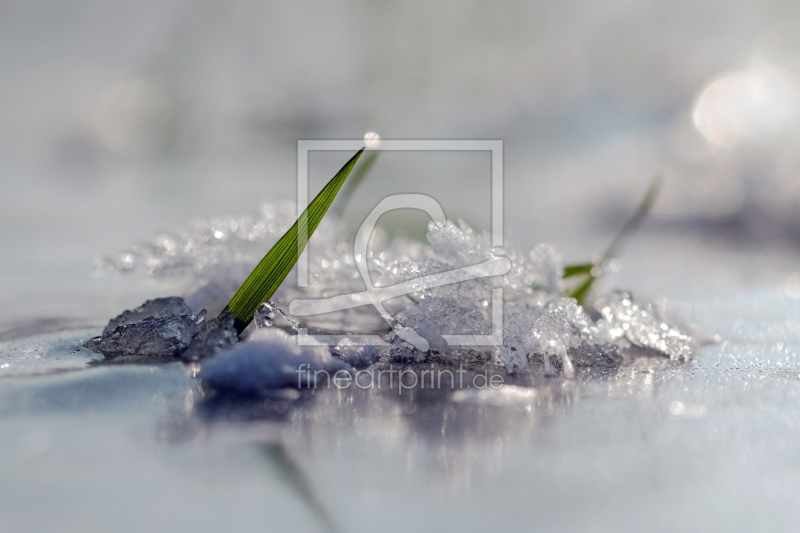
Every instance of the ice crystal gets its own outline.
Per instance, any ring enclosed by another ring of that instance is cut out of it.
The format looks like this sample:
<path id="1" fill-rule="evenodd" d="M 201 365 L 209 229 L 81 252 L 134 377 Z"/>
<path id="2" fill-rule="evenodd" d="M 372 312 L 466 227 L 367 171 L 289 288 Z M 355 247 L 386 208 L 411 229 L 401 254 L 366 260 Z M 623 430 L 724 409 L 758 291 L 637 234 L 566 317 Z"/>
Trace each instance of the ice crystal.
<path id="1" fill-rule="evenodd" d="M 427 244 L 399 239 L 389 243 L 379 229 L 374 230 L 367 255 L 369 281 L 377 289 L 405 283 L 412 291 L 382 303 L 394 322 L 389 324 L 369 305 L 328 314 L 300 317 L 300 325 L 283 312 L 295 298 L 322 298 L 365 291 L 365 282 L 356 265 L 352 242 L 343 239 L 342 225 L 330 212 L 311 238 L 308 268 L 309 286 L 301 289 L 288 281 L 255 313 L 256 326 L 268 329 L 280 314 L 294 330 L 301 327 L 325 333 L 383 334 L 383 343 L 359 343 L 344 339 L 331 352 L 356 368 L 383 362 L 425 362 L 432 359 L 456 362 L 467 360 L 483 364 L 502 365 L 511 373 L 534 369 L 551 375 L 561 373 L 568 377 L 580 369 L 619 366 L 623 352 L 635 346 L 676 359 L 687 359 L 695 346 L 690 334 L 666 318 L 651 304 L 626 296 L 615 296 L 601 305 L 602 319 L 595 321 L 573 299 L 563 297 L 562 260 L 555 248 L 539 244 L 526 254 L 512 247 L 492 248 L 489 234 L 473 230 L 465 222 L 428 225 Z M 158 277 L 175 275 L 186 281 L 187 302 L 192 309 L 206 308 L 218 313 L 255 264 L 292 223 L 296 214 L 290 203 L 266 204 L 256 216 L 219 218 L 202 221 L 175 235 L 161 235 L 151 243 L 140 243 L 103 262 L 103 268 Z M 505 257 L 512 265 L 506 274 L 482 276 L 431 288 L 424 278 L 478 265 Z M 502 344 L 475 346 L 451 346 L 445 338 L 450 335 L 486 336 L 495 332 L 493 289 L 502 289 Z M 404 331 L 422 336 L 430 349 L 423 350 L 397 336 Z"/>
<path id="2" fill-rule="evenodd" d="M 331 351 L 332 354 L 339 357 L 349 364 L 357 369 L 361 369 L 366 368 L 389 355 L 389 348 L 386 344 L 375 341 L 368 341 L 356 342 L 347 338 L 343 338 Z"/>
<path id="3" fill-rule="evenodd" d="M 297 331 L 301 325 L 275 304 L 272 302 L 262 302 L 254 313 L 254 322 L 257 329 L 273 327 L 277 316 L 282 317 L 289 325 L 293 330 Z"/>
<path id="4" fill-rule="evenodd" d="M 673 360 L 687 360 L 695 347 L 695 341 L 685 326 L 676 325 L 674 318 L 666 317 L 664 311 L 652 303 L 639 301 L 626 292 L 617 292 L 604 302 L 600 310 L 610 335 L 612 339 L 623 345 L 627 343 L 641 348 L 653 350 L 668 356 Z"/>

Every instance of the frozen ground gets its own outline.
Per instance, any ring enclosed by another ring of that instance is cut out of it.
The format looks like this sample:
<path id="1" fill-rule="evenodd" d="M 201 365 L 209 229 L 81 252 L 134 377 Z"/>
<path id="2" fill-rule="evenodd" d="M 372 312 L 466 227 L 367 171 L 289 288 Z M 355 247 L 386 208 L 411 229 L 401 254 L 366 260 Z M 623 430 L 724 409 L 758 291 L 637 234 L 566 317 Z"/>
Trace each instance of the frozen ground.
<path id="1" fill-rule="evenodd" d="M 609 282 L 670 299 L 699 330 L 722 337 L 721 343 L 702 349 L 689 364 L 669 365 L 658 359 L 644 360 L 608 376 L 587 380 L 537 379 L 531 388 L 508 388 L 496 393 L 421 391 L 400 397 L 396 391 L 324 391 L 295 403 L 279 400 L 244 404 L 208 402 L 193 375 L 198 368 L 177 363 L 160 366 L 89 366 L 96 356 L 79 348 L 80 342 L 100 331 L 102 323 L 51 322 L 45 325 L 53 332 L 35 336 L 21 324 L 3 330 L 0 351 L 0 470 L 0 522 L 5 530 L 140 531 L 277 529 L 359 531 L 529 529 L 534 524 L 548 531 L 707 531 L 710 527 L 732 531 L 791 530 L 800 516 L 794 503 L 800 486 L 800 460 L 796 448 L 800 430 L 800 302 L 792 274 L 798 256 L 781 249 L 763 249 L 759 255 L 739 252 L 717 242 L 650 235 L 635 239 L 622 273 Z"/>

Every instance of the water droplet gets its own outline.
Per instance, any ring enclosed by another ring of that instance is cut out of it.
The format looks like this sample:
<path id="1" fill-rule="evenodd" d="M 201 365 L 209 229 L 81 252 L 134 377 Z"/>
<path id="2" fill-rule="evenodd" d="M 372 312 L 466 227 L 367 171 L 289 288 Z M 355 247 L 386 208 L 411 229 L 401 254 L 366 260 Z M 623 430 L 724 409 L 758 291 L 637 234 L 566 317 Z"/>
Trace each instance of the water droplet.
<path id="1" fill-rule="evenodd" d="M 279 314 L 288 322 L 291 328 L 297 332 L 300 327 L 300 324 L 272 302 L 263 302 L 257 309 L 254 314 L 254 319 L 257 328 L 268 328 L 274 326 L 276 316 Z"/>
<path id="2" fill-rule="evenodd" d="M 254 314 L 254 319 L 257 329 L 273 327 L 277 307 L 271 302 L 265 302 L 260 304 Z"/>
<path id="3" fill-rule="evenodd" d="M 380 137 L 377 133 L 373 132 L 367 132 L 364 137 L 364 143 L 366 147 L 372 149 L 377 148 L 380 144 Z"/>

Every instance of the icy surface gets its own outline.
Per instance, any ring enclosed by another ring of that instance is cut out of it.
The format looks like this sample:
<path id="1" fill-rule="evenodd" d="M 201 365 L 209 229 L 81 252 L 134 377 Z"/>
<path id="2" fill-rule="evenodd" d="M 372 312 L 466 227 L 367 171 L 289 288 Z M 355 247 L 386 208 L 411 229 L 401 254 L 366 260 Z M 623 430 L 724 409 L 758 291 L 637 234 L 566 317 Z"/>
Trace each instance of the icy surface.
<path id="1" fill-rule="evenodd" d="M 245 342 L 228 352 L 218 354 L 204 362 L 198 376 L 212 388 L 223 392 L 259 396 L 273 396 L 279 388 L 300 388 L 302 383 L 308 388 L 305 372 L 326 371 L 332 376 L 336 371 L 351 368 L 343 362 L 331 356 L 327 348 L 318 346 L 299 346 L 296 339 L 281 330 L 273 328 L 266 328 L 258 330 Z"/>
<path id="2" fill-rule="evenodd" d="M 800 414 L 800 306 L 783 288 L 788 273 L 796 271 L 797 257 L 761 259 L 734 251 L 724 254 L 680 241 L 669 248 L 646 241 L 633 250 L 624 283 L 688 303 L 681 315 L 703 332 L 720 334 L 724 342 L 702 348 L 685 364 L 664 356 L 639 358 L 623 365 L 615 338 L 602 354 L 576 338 L 600 339 L 601 323 L 570 314 L 565 303 L 541 290 L 505 304 L 506 327 L 523 332 L 554 309 L 557 321 L 571 324 L 569 356 L 578 371 L 586 357 L 608 370 L 589 379 L 577 371 L 575 380 L 534 378 L 496 390 L 416 390 L 412 396 L 384 390 L 322 390 L 300 397 L 288 373 L 281 394 L 267 393 L 210 421 L 207 414 L 214 397 L 194 376 L 221 355 L 193 364 L 85 367 L 100 356 L 79 348 L 80 343 L 103 327 L 4 340 L 0 356 L 14 376 L 56 372 L 46 376 L 0 378 L 0 470 L 0 523 L 14 531 L 30 530 L 31 519 L 48 531 L 69 524 L 82 531 L 248 528 L 277 523 L 297 531 L 320 531 L 309 501 L 325 506 L 340 530 L 358 532 L 424 530 L 480 531 L 497 525 L 516 531 L 534 524 L 551 531 L 644 531 L 659 523 L 667 531 L 698 531 L 710 523 L 730 531 L 792 530 L 800 517 L 795 502 L 800 486 L 795 451 L 800 433 L 794 421 Z M 364 353 L 367 364 L 393 347 L 353 347 L 349 353 Z M 292 488 L 288 472 L 302 472 L 312 492 Z M 542 354 L 535 349 L 521 364 L 543 369 Z M 420 245 L 412 261 L 423 265 L 429 247 Z M 285 448 L 281 461 L 266 450 Z M 241 423 L 243 410 L 255 422 Z M 406 310 L 416 305 L 406 297 Z"/>
<path id="3" fill-rule="evenodd" d="M 374 390 L 320 390 L 303 404 L 290 393 L 270 403 L 260 398 L 246 408 L 263 413 L 266 420 L 253 423 L 208 422 L 204 415 L 208 395 L 198 385 L 192 365 L 102 367 L 35 378 L 5 380 L 0 390 L 0 435 L 4 524 L 30 524 L 32 512 L 46 504 L 50 512 L 35 519 L 48 527 L 68 522 L 88 531 L 104 530 L 86 517 L 92 509 L 103 517 L 104 527 L 122 531 L 157 530 L 165 524 L 198 528 L 284 523 L 298 531 L 319 531 L 310 501 L 327 509 L 340 529 L 357 532 L 402 531 L 409 527 L 479 531 L 490 522 L 521 530 L 534 522 L 549 530 L 643 531 L 657 522 L 672 530 L 694 530 L 698 522 L 720 524 L 729 531 L 792 530 L 797 519 L 798 466 L 792 458 L 800 432 L 792 420 L 800 414 L 800 317 L 796 303 L 774 290 L 692 303 L 693 317 L 704 328 L 732 341 L 708 347 L 685 366 L 673 367 L 667 358 L 646 358 L 593 380 L 545 380 L 494 390 L 429 391 L 410 397 Z M 80 343 L 80 332 L 69 338 L 25 338 L 25 346 L 38 345 L 38 365 Z M 287 472 L 307 478 L 311 492 L 294 489 Z M 112 491 L 121 496 L 96 509 L 90 504 Z M 276 447 L 287 450 L 281 462 L 266 452 Z M 287 377 L 285 390 L 295 392 L 296 382 Z M 194 509 L 193 513 L 176 512 L 175 505 Z M 216 357 L 201 363 L 201 376 Z"/>
<path id="4" fill-rule="evenodd" d="M 0 378 L 4 378 L 83 369 L 91 362 L 102 360 L 103 356 L 97 352 L 83 347 L 81 343 L 97 332 L 96 328 L 77 328 L 66 325 L 57 331 L 45 333 L 40 333 L 32 337 L 28 335 L 16 338 L 0 340 Z"/>

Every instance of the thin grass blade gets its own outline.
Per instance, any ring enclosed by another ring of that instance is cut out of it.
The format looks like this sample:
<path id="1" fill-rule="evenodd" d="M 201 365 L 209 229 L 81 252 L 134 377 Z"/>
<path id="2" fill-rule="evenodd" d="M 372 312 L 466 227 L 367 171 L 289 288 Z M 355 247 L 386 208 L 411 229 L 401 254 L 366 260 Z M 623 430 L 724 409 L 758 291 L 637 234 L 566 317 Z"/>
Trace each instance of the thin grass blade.
<path id="1" fill-rule="evenodd" d="M 637 230 L 649 213 L 660 191 L 662 180 L 662 176 L 656 176 L 653 180 L 645 196 L 638 206 L 634 214 L 626 223 L 617 234 L 602 257 L 602 262 L 617 257 L 623 243 L 631 234 Z"/>
<path id="2" fill-rule="evenodd" d="M 314 199 L 300 217 L 269 251 L 254 269 L 223 310 L 233 315 L 237 331 L 241 333 L 253 319 L 253 315 L 259 304 L 269 300 L 295 265 L 300 255 L 339 191 L 347 179 L 365 149 L 357 152 L 337 173 Z"/>
<path id="3" fill-rule="evenodd" d="M 260 446 L 264 459 L 275 468 L 277 472 L 309 511 L 316 517 L 327 532 L 336 533 L 338 529 L 327 509 L 319 499 L 316 494 L 311 483 L 299 463 L 290 456 L 283 444 L 262 444 Z"/>
<path id="4" fill-rule="evenodd" d="M 562 278 L 565 279 L 581 275 L 587 275 L 591 274 L 592 269 L 598 265 L 590 262 L 589 263 L 574 265 L 570 265 L 564 266 L 563 271 Z"/>
<path id="5" fill-rule="evenodd" d="M 651 184 L 646 194 L 638 206 L 635 212 L 617 234 L 598 263 L 590 262 L 582 264 L 565 266 L 561 279 L 586 275 L 587 279 L 579 284 L 576 288 L 568 292 L 568 296 L 574 297 L 582 306 L 594 283 L 602 273 L 602 268 L 612 259 L 618 256 L 625 241 L 632 233 L 636 231 L 649 213 L 659 193 L 662 181 L 661 177 L 657 176 Z M 598 269 L 600 274 L 594 274 Z"/>
<path id="6" fill-rule="evenodd" d="M 576 288 L 567 295 L 577 300 L 579 304 L 583 305 L 584 301 L 588 294 L 593 284 L 597 278 L 596 276 L 590 276 Z"/>
<path id="7" fill-rule="evenodd" d="M 338 216 L 342 216 L 350 200 L 354 193 L 370 172 L 376 160 L 379 153 L 378 151 L 370 151 L 364 155 L 360 163 L 345 184 L 337 199 L 333 208 L 333 212 Z"/>

